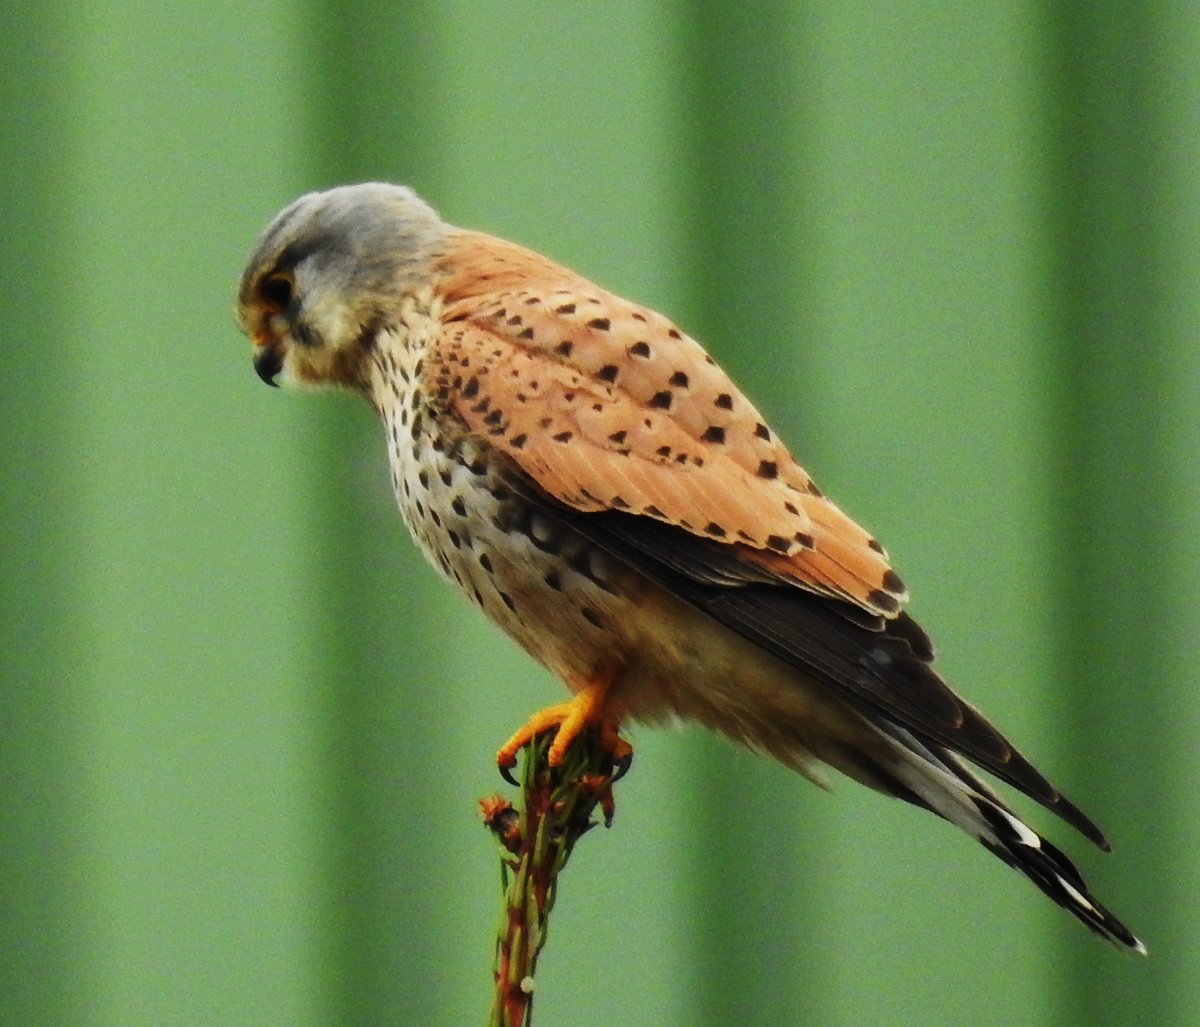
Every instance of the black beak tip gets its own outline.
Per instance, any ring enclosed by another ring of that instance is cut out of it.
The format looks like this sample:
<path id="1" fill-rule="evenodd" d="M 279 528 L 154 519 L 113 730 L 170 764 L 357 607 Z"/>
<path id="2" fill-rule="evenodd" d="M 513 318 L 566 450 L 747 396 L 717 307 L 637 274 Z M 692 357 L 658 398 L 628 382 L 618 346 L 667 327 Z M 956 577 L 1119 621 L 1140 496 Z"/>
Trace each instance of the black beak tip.
<path id="1" fill-rule="evenodd" d="M 275 345 L 269 343 L 262 346 L 255 354 L 253 360 L 254 369 L 261 380 L 269 386 L 278 387 L 276 379 L 283 369 L 282 351 Z"/>

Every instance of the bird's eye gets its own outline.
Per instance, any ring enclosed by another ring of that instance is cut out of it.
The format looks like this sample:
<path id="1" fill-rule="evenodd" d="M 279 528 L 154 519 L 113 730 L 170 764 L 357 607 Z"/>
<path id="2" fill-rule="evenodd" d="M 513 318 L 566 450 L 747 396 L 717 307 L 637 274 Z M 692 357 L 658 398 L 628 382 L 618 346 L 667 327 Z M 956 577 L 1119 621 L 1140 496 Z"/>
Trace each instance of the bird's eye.
<path id="1" fill-rule="evenodd" d="M 294 279 L 290 274 L 282 272 L 276 272 L 264 278 L 261 282 L 259 288 L 260 295 L 265 304 L 277 312 L 282 312 L 291 304 L 294 292 Z"/>

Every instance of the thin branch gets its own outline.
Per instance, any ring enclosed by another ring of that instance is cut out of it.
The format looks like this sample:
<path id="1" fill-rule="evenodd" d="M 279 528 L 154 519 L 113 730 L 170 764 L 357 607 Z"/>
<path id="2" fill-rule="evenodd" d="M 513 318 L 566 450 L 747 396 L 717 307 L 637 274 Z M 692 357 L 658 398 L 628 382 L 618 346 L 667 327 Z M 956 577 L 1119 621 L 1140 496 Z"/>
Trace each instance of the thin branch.
<path id="1" fill-rule="evenodd" d="M 530 1027 L 536 964 L 546 939 L 549 916 L 557 895 L 558 875 L 565 866 L 578 839 L 596 823 L 590 818 L 599 804 L 607 827 L 613 818 L 612 759 L 591 732 L 584 732 L 568 749 L 561 767 L 550 769 L 546 761 L 553 731 L 536 737 L 523 752 L 520 809 L 499 794 L 479 801 L 486 826 L 495 834 L 501 845 L 501 878 L 504 894 L 493 967 L 495 994 L 488 1027 Z"/>

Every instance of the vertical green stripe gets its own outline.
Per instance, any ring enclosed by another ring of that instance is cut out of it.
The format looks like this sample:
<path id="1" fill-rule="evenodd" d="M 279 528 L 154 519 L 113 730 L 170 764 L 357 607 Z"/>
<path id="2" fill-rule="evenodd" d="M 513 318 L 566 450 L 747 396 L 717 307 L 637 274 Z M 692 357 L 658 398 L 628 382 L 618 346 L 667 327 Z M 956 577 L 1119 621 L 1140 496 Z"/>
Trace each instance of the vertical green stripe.
<path id="1" fill-rule="evenodd" d="M 79 425 L 70 415 L 76 383 L 60 346 L 68 317 L 62 305 L 72 283 L 55 260 L 73 244 L 58 216 L 65 198 L 57 171 L 69 154 L 62 120 L 71 101 L 72 78 L 58 66 L 57 51 L 65 27 L 59 11 L 49 7 L 8 27 L 8 55 L 0 71 L 0 96 L 7 126 L 0 154 L 0 177 L 9 187 L 0 252 L 0 278 L 5 284 L 5 344 L 0 347 L 4 440 L 0 450 L 0 568 L 0 690 L 4 728 L 0 772 L 4 795 L 0 834 L 0 1021 L 27 1024 L 83 1023 L 97 982 L 81 930 L 90 911 L 85 897 L 78 786 L 84 741 L 75 681 L 82 660 L 73 622 L 80 614 L 77 565 L 81 495 L 70 473 Z"/>
<path id="2" fill-rule="evenodd" d="M 1191 966 L 1196 950 L 1195 890 L 1193 792 L 1179 772 L 1195 742 L 1195 605 L 1179 601 L 1191 591 L 1198 553 L 1192 528 L 1197 506 L 1195 418 L 1197 325 L 1194 275 L 1197 235 L 1194 197 L 1196 82 L 1190 60 L 1200 21 L 1192 11 L 1123 4 L 1100 13 L 1077 5 L 1062 9 L 1053 26 L 1057 77 L 1057 277 L 1061 298 L 1061 332 L 1056 367 L 1062 490 L 1060 580 L 1063 673 L 1076 699 L 1071 748 L 1097 795 L 1123 871 L 1119 896 L 1153 953 L 1149 963 L 1099 968 L 1089 951 L 1072 944 L 1069 964 L 1076 986 L 1062 993 L 1062 1007 L 1081 1022 L 1187 1022 L 1198 1014 Z"/>
<path id="3" fill-rule="evenodd" d="M 913 594 L 911 611 L 935 637 L 943 673 L 1044 764 L 1051 758 L 1033 731 L 1051 643 L 1042 626 L 1048 587 L 1038 576 L 1037 529 L 1045 509 L 1035 393 L 1039 252 L 1036 159 L 1028 140 L 1034 29 L 1019 8 L 875 5 L 868 9 L 826 6 L 811 10 L 805 66 L 809 145 L 804 162 L 807 222 L 803 243 L 807 315 L 798 357 L 802 369 L 795 395 L 805 420 L 795 448 L 824 489 L 882 539 Z M 889 803 L 839 779 L 825 846 L 816 856 L 830 907 L 814 972 L 834 1023 L 1040 1022 L 1046 1002 L 1039 952 L 1043 927 L 1075 931 L 1029 886 L 959 831 L 899 803 Z"/>
<path id="4" fill-rule="evenodd" d="M 691 290 L 681 318 L 714 355 L 803 458 L 803 430 L 812 422 L 804 403 L 805 349 L 811 344 L 810 289 L 803 252 L 811 183 L 805 180 L 810 96 L 797 85 L 813 81 L 807 62 L 811 23 L 802 7 L 785 3 L 758 4 L 752 11 L 718 3 L 689 6 L 685 20 L 687 103 L 684 117 L 689 190 L 684 208 L 692 243 L 679 273 Z M 826 864 L 830 825 L 829 799 L 783 768 L 708 738 L 698 750 L 694 777 L 701 800 L 692 824 L 696 859 L 686 866 L 697 924 L 688 953 L 705 1022 L 751 1024 L 827 1021 L 831 1011 L 821 980 L 823 927 L 831 910 L 826 883 L 835 871 Z"/>
<path id="5" fill-rule="evenodd" d="M 318 707 L 323 731 L 318 751 L 325 777 L 322 806 L 325 1022 L 363 1024 L 394 1022 L 469 1022 L 480 1002 L 463 971 L 460 989 L 424 986 L 449 970 L 456 949 L 468 949 L 451 932 L 427 931 L 423 925 L 463 923 L 467 915 L 446 887 L 454 879 L 483 894 L 492 877 L 486 864 L 458 866 L 445 853 L 469 851 L 471 787 L 454 774 L 445 716 L 447 683 L 439 653 L 442 632 L 460 613 L 453 596 L 435 583 L 402 529 L 390 492 L 382 434 L 365 406 L 348 396 L 328 396 L 308 406 L 306 432 L 313 439 L 311 492 L 320 520 L 313 539 L 327 601 L 319 632 Z M 308 80 L 315 126 L 310 142 L 315 170 L 309 188 L 370 179 L 415 182 L 429 174 L 434 150 L 432 132 L 438 104 L 436 18 L 430 12 L 388 4 L 313 5 L 306 11 L 311 63 Z M 475 963 L 485 966 L 488 915 L 482 916 Z"/>

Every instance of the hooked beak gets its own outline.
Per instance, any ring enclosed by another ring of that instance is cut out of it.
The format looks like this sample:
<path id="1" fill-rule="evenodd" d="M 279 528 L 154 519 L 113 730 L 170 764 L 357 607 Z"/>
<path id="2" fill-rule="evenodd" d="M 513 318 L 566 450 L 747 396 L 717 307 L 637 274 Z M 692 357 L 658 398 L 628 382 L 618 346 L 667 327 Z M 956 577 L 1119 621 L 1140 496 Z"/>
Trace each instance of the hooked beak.
<path id="1" fill-rule="evenodd" d="M 257 332 L 251 337 L 254 345 L 253 365 L 257 374 L 264 383 L 273 387 L 279 387 L 276 379 L 283 369 L 284 348 L 281 342 L 266 332 Z"/>

